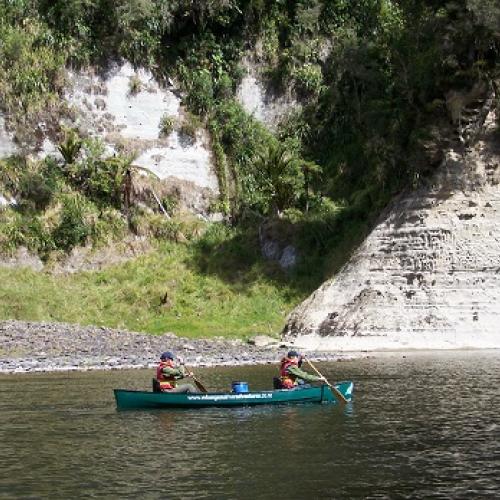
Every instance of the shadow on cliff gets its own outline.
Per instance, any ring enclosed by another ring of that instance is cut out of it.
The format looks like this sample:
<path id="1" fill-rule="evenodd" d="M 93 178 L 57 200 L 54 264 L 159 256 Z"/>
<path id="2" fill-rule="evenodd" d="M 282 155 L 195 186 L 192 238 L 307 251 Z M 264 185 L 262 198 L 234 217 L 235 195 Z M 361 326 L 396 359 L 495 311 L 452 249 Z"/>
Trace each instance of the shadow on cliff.
<path id="1" fill-rule="evenodd" d="M 220 225 L 210 230 L 192 246 L 187 265 L 198 273 L 217 276 L 238 291 L 244 294 L 254 283 L 266 281 L 277 286 L 287 287 L 293 295 L 306 296 L 314 291 L 326 280 L 332 277 L 348 260 L 357 246 L 364 240 L 372 225 L 365 213 L 352 210 L 345 210 L 339 213 L 318 217 L 313 216 L 296 222 L 281 220 L 266 221 L 266 225 L 272 224 L 275 232 L 282 235 L 281 246 L 292 244 L 297 250 L 297 263 L 292 269 L 283 269 L 277 260 L 265 259 L 262 249 L 262 231 L 259 236 L 259 225 L 243 225 L 232 229 Z"/>
<path id="2" fill-rule="evenodd" d="M 276 261 L 267 260 L 263 257 L 260 246 L 258 226 L 250 226 L 234 228 L 229 228 L 222 226 L 212 226 L 204 236 L 192 245 L 189 259 L 187 265 L 198 273 L 215 276 L 223 280 L 237 291 L 244 293 L 253 284 L 258 282 L 267 281 L 280 286 L 290 285 L 290 274 L 282 270 Z"/>

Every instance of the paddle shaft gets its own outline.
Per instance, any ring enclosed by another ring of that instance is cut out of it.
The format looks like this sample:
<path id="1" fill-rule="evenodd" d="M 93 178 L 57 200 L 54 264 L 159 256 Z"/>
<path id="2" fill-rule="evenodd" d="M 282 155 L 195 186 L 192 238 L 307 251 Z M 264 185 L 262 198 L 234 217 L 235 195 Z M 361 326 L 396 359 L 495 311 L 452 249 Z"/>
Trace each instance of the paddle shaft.
<path id="1" fill-rule="evenodd" d="M 205 393 L 209 392 L 208 391 L 205 387 L 195 376 L 193 372 L 186 367 L 185 368 L 186 370 L 192 374 L 192 378 L 195 384 L 201 392 Z"/>
<path id="2" fill-rule="evenodd" d="M 204 393 L 207 393 L 208 391 L 202 383 L 197 379 L 193 375 L 193 380 L 200 391 Z"/>
<path id="3" fill-rule="evenodd" d="M 340 391 L 327 380 L 319 371 L 308 358 L 304 358 L 315 372 L 316 372 L 318 376 L 322 377 L 325 382 L 332 390 L 337 397 L 341 402 L 347 403 L 349 402 Z"/>

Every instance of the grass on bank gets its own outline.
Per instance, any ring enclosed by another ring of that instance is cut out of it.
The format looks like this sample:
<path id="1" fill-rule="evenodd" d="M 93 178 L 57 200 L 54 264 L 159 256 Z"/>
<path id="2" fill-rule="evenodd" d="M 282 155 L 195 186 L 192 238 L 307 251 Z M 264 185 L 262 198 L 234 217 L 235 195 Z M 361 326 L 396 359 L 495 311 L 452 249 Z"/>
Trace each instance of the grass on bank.
<path id="1" fill-rule="evenodd" d="M 191 247 L 167 243 L 160 246 L 158 250 L 134 260 L 96 272 L 82 272 L 70 275 L 54 275 L 23 269 L 0 269 L 0 319 L 67 322 L 85 325 L 89 324 L 147 332 L 155 334 L 171 331 L 181 336 L 243 338 L 262 333 L 277 333 L 282 329 L 286 315 L 303 298 L 303 294 L 276 280 L 268 278 L 256 268 L 263 263 L 256 263 L 234 282 L 222 275 L 213 273 L 200 273 L 193 264 Z M 161 303 L 166 292 L 168 297 L 167 305 Z"/>

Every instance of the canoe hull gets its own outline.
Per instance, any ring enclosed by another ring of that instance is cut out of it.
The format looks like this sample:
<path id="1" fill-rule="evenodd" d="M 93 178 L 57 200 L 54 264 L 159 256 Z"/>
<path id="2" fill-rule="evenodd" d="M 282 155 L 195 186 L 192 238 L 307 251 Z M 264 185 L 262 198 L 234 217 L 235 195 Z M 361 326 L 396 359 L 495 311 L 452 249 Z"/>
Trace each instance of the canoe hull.
<path id="1" fill-rule="evenodd" d="M 251 392 L 244 394 L 222 393 L 200 393 L 182 394 L 162 392 L 133 391 L 129 390 L 115 389 L 114 393 L 118 409 L 192 408 L 252 406 L 267 404 L 321 403 L 336 403 L 337 399 L 327 385 L 289 390 L 278 390 L 255 392 Z M 334 386 L 349 400 L 352 398 L 353 382 L 340 382 Z"/>

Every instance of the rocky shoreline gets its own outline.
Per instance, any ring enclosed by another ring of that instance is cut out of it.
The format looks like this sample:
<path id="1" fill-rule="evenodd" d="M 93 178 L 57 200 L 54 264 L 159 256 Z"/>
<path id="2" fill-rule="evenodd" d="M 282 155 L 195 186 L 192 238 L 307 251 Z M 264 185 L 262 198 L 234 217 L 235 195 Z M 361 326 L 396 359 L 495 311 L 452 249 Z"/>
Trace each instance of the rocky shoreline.
<path id="1" fill-rule="evenodd" d="M 186 364 L 193 367 L 276 363 L 288 347 L 277 340 L 266 345 L 253 345 L 242 340 L 212 339 L 190 339 L 179 337 L 172 333 L 153 335 L 93 326 L 86 327 L 77 325 L 60 323 L 44 323 L 17 321 L 0 321 L 0 374 L 18 373 L 128 369 L 137 368 L 150 368 L 156 366 L 160 352 L 170 350 L 184 359 Z M 311 359 L 322 361 L 338 361 L 352 358 L 352 356 L 340 355 L 330 352 L 307 352 Z"/>

